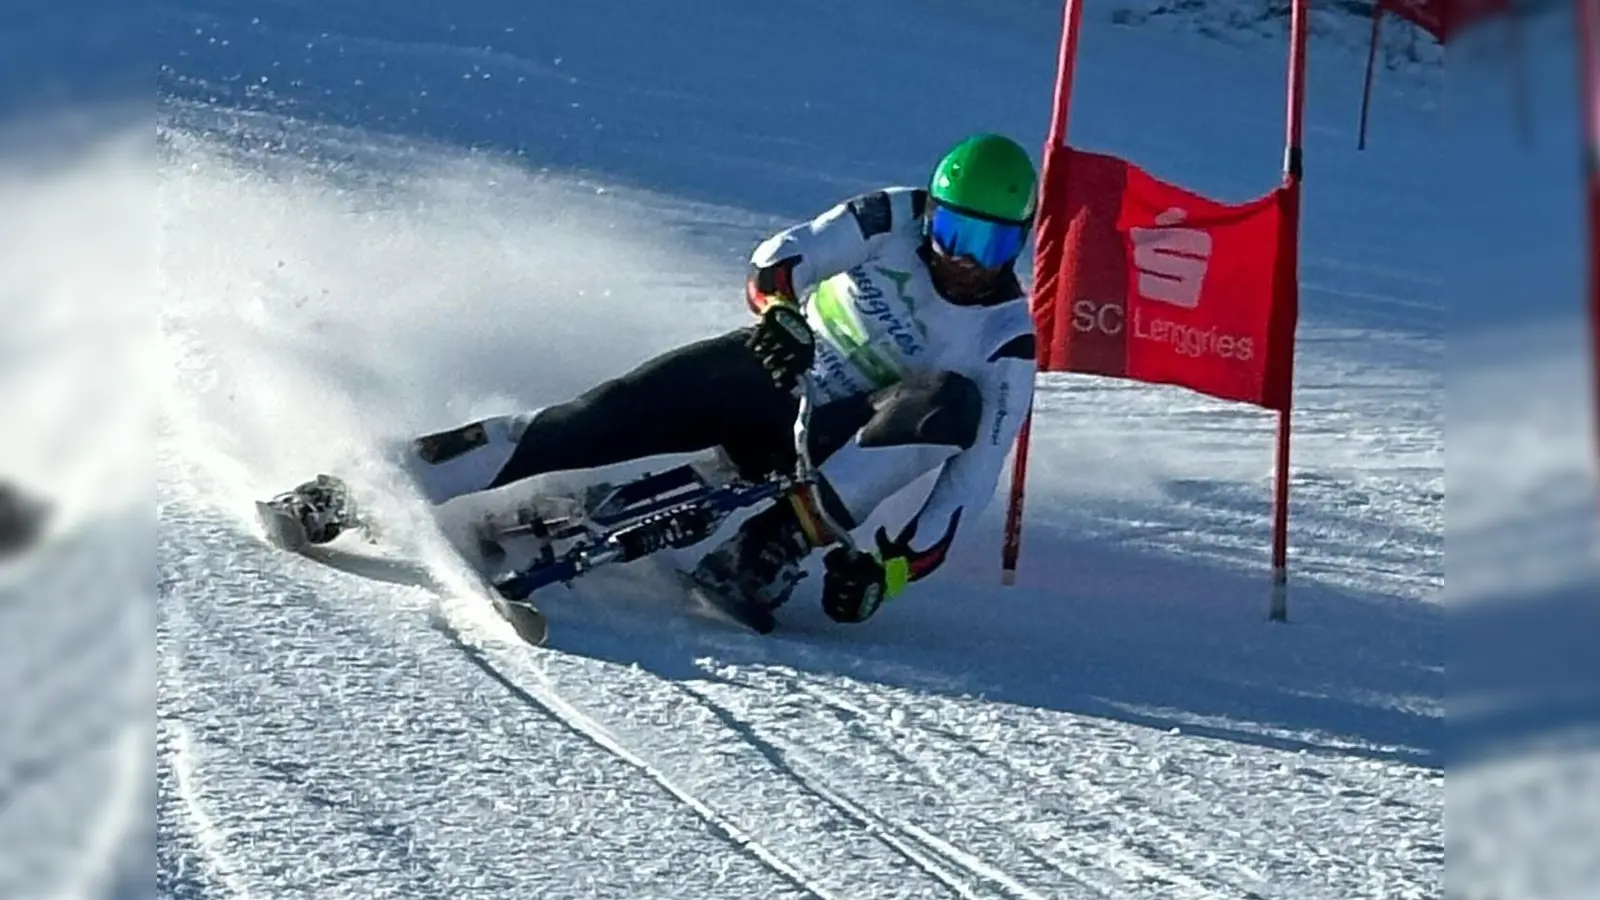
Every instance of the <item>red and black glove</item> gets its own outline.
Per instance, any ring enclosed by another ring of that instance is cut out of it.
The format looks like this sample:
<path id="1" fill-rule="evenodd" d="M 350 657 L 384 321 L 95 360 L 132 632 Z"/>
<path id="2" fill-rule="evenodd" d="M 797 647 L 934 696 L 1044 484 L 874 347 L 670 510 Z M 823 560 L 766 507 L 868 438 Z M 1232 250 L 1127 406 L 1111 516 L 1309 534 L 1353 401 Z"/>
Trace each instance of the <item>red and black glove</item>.
<path id="1" fill-rule="evenodd" d="M 815 354 L 814 336 L 800 309 L 793 283 L 793 270 L 800 258 L 796 256 L 753 270 L 747 280 L 746 297 L 751 309 L 761 317 L 747 343 L 779 389 L 787 393 L 795 391 L 799 378 L 812 366 Z"/>
<path id="2" fill-rule="evenodd" d="M 778 389 L 787 393 L 795 391 L 799 379 L 811 366 L 815 357 L 815 337 L 800 308 L 790 302 L 775 302 L 767 305 L 746 344 L 759 360 Z"/>

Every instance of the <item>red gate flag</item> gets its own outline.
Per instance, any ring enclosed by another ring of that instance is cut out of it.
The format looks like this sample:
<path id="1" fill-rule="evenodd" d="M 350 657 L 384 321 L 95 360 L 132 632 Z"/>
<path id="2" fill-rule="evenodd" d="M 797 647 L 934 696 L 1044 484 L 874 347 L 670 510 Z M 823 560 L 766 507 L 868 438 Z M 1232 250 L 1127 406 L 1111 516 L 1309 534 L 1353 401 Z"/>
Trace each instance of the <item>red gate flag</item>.
<path id="1" fill-rule="evenodd" d="M 1054 149 L 1043 188 L 1035 276 L 1034 317 L 1041 340 L 1040 367 L 1185 387 L 1208 395 L 1282 411 L 1289 409 L 1297 309 L 1291 205 L 1297 200 L 1297 184 L 1287 184 L 1258 199 L 1239 205 L 1223 204 L 1159 180 L 1123 159 L 1061 146 Z"/>
<path id="2" fill-rule="evenodd" d="M 1156 179 L 1122 159 L 1072 149 L 1067 127 L 1083 0 L 1065 0 L 1054 110 L 1044 157 L 1034 261 L 1033 306 L 1041 370 L 1078 371 L 1183 386 L 1207 394 L 1277 410 L 1270 620 L 1286 622 L 1289 476 L 1294 336 L 1298 311 L 1298 243 L 1309 0 L 1291 0 L 1283 181 L 1277 190 L 1248 204 L 1221 204 Z M 1032 418 L 1031 408 L 1018 433 L 1002 555 L 1002 583 L 1015 584 L 1020 547 Z"/>
<path id="3" fill-rule="evenodd" d="M 1427 31 L 1442 44 L 1448 43 L 1458 32 L 1482 20 L 1512 11 L 1511 0 L 1378 0 L 1374 9 L 1374 18 L 1386 11 L 1401 17 Z"/>

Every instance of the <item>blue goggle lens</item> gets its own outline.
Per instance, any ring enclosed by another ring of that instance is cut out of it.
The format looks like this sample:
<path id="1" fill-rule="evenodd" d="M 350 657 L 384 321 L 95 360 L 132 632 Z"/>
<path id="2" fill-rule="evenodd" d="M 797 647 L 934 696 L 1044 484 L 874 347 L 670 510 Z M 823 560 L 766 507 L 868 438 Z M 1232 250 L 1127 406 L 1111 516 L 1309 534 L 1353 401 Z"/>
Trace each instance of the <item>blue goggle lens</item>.
<path id="1" fill-rule="evenodd" d="M 950 257 L 969 256 L 985 268 L 996 269 L 1016 259 L 1025 243 L 1028 229 L 1026 225 L 988 220 L 942 206 L 933 206 L 929 220 L 929 234 L 938 251 Z"/>

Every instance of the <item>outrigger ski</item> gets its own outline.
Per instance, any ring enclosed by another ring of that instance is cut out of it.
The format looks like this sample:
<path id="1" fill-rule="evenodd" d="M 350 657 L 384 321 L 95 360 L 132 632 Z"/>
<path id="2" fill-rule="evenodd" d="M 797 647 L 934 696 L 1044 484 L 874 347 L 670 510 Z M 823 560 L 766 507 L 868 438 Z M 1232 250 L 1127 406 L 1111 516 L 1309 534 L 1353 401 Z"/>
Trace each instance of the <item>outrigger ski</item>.
<path id="1" fill-rule="evenodd" d="M 258 520 L 268 541 L 278 547 L 332 567 L 375 580 L 424 587 L 437 591 L 446 590 L 426 567 L 420 564 L 353 552 L 324 543 L 312 543 L 303 519 L 291 512 L 283 495 L 270 501 L 257 501 L 255 505 Z M 547 622 L 537 607 L 527 600 L 514 601 L 500 594 L 489 582 L 479 580 L 498 613 L 507 620 L 521 639 L 535 646 L 543 646 L 548 638 Z M 341 481 L 325 475 L 318 478 L 318 484 L 333 490 L 347 491 Z M 371 542 L 370 528 L 358 519 L 355 529 L 364 533 L 365 539 Z M 348 512 L 348 500 L 340 509 Z"/>

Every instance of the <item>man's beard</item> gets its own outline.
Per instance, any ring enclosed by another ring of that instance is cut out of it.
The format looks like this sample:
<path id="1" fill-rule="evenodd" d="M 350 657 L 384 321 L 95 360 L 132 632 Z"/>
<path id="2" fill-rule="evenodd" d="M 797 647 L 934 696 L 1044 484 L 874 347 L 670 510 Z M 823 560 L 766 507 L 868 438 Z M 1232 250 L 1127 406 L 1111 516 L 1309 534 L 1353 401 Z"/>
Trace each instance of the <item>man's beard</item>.
<path id="1" fill-rule="evenodd" d="M 930 254 L 929 267 L 935 288 L 947 299 L 956 303 L 981 301 L 992 294 L 1004 276 L 1005 269 L 987 269 L 968 257 L 944 257 L 935 251 Z"/>

